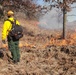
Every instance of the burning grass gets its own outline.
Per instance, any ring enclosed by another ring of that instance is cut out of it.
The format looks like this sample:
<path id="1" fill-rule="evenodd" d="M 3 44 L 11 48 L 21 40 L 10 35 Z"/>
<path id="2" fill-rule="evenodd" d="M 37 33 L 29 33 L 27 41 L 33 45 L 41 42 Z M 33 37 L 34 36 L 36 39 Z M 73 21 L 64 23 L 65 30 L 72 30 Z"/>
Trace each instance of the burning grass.
<path id="1" fill-rule="evenodd" d="M 62 39 L 61 35 L 58 34 L 54 36 L 51 36 L 49 41 L 46 45 L 45 43 L 45 47 L 49 45 L 62 46 L 63 46 L 76 45 L 76 33 L 74 31 L 74 33 L 69 35 L 69 33 L 66 37 L 66 39 Z"/>
<path id="2" fill-rule="evenodd" d="M 31 30 L 30 24 L 28 27 L 26 26 L 28 28 L 30 28 L 25 34 L 25 38 L 24 36 L 20 41 L 19 47 L 20 47 L 21 56 L 20 60 L 21 59 L 20 63 L 19 63 L 16 65 L 11 63 L 11 58 L 10 61 L 8 57 L 7 56 L 6 60 L 0 58 L 0 65 L 1 63 L 0 70 L 0 75 L 76 75 L 76 45 L 75 47 L 76 43 L 76 34 L 74 31 L 72 34 L 70 33 L 67 34 L 66 39 L 62 39 L 61 32 L 53 32 L 53 34 L 51 30 L 50 32 L 43 31 L 36 29 L 36 32 L 35 29 L 36 28 L 32 28 Z M 3 46 L 5 47 L 5 50 L 1 49 L 5 55 L 8 54 L 10 56 L 9 50 L 6 51 L 7 45 Z M 31 32 L 32 30 L 33 32 L 32 34 Z M 33 26 L 35 27 L 35 25 Z M 6 61 L 7 59 L 7 63 Z M 33 37 L 32 35 L 33 34 Z"/>
<path id="3" fill-rule="evenodd" d="M 28 47 L 33 48 L 31 47 L 36 47 L 40 44 L 42 45 L 39 47 L 45 48 L 50 45 L 53 46 L 51 45 L 59 46 L 63 46 L 76 45 L 76 33 L 75 32 L 72 34 L 68 34 L 66 37 L 66 39 L 62 39 L 62 36 L 59 34 L 54 35 L 56 36 L 50 35 L 45 35 L 47 34 L 43 35 L 42 34 L 40 35 L 33 35 L 33 38 L 32 36 L 28 38 L 24 41 L 23 42 L 24 39 L 20 41 L 19 47 Z M 7 44 L 3 44 L 1 47 L 7 48 L 9 46 Z M 29 37 L 31 34 L 30 32 L 30 34 Z M 27 37 L 28 37 L 28 36 L 27 35 Z"/>

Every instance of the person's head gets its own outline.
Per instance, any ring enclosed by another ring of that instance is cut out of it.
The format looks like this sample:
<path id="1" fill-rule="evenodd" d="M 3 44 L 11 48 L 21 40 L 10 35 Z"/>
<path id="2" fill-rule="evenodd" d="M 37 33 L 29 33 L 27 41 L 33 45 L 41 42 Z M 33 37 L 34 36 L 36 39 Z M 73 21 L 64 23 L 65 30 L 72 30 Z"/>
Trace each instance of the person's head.
<path id="1" fill-rule="evenodd" d="M 14 12 L 10 10 L 7 12 L 7 16 L 10 17 L 14 16 Z"/>

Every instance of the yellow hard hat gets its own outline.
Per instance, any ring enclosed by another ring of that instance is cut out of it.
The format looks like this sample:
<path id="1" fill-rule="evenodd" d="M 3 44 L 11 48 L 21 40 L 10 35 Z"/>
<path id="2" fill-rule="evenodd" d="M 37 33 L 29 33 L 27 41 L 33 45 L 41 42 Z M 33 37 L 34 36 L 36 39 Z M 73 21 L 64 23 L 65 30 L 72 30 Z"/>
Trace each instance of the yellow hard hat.
<path id="1" fill-rule="evenodd" d="M 9 16 L 15 15 L 14 14 L 14 12 L 10 10 L 7 12 L 8 17 Z"/>

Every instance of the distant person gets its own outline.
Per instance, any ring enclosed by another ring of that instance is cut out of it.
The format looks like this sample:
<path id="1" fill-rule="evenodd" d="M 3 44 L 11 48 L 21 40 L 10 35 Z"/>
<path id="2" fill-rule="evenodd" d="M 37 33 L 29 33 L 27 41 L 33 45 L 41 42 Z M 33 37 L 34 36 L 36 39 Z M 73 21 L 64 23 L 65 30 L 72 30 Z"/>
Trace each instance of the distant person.
<path id="1" fill-rule="evenodd" d="M 6 41 L 5 41 L 7 37 L 7 41 L 8 41 L 8 46 L 11 53 L 12 59 L 13 59 L 13 63 L 17 63 L 17 62 L 20 62 L 19 39 L 16 39 L 14 36 L 10 36 L 10 31 L 12 30 L 12 23 L 14 23 L 14 20 L 17 25 L 20 25 L 20 23 L 18 22 L 18 20 L 15 20 L 15 18 L 14 18 L 14 12 L 10 10 L 10 11 L 7 12 L 7 17 L 8 17 L 8 19 L 4 21 L 3 29 L 2 29 L 2 41 L 3 43 L 6 44 Z M 11 22 L 13 22 L 11 23 Z"/>

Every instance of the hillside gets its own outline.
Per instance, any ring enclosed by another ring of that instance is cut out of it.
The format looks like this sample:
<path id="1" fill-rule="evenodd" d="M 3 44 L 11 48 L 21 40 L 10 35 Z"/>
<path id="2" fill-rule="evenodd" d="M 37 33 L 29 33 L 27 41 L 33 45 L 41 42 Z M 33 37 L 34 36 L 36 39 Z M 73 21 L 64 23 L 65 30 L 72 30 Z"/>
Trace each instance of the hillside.
<path id="1" fill-rule="evenodd" d="M 13 64 L 11 59 L 9 58 L 11 57 L 10 52 L 8 49 L 7 45 L 3 45 L 1 41 L 1 36 L 0 39 L 1 44 L 0 47 L 0 75 L 76 75 L 76 50 L 75 52 L 76 46 L 75 47 L 76 43 L 76 41 L 75 43 L 76 37 L 74 32 L 71 36 L 70 32 L 67 36 L 68 36 L 66 40 L 61 39 L 62 35 L 62 31 L 54 31 L 48 30 L 41 28 L 39 28 L 38 23 L 37 21 L 31 20 L 27 20 L 22 18 L 18 18 L 18 19 L 23 27 L 24 27 L 24 36 L 21 40 L 20 38 L 20 45 L 21 59 L 20 57 L 21 61 L 17 64 Z M 4 23 L 0 22 L 0 32 L 1 34 L 2 24 Z"/>

